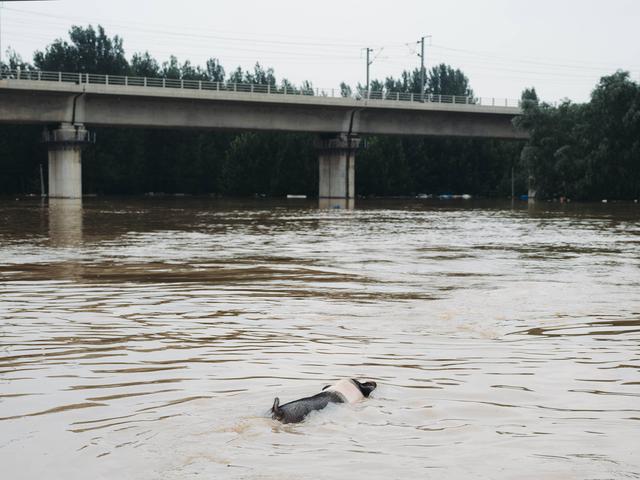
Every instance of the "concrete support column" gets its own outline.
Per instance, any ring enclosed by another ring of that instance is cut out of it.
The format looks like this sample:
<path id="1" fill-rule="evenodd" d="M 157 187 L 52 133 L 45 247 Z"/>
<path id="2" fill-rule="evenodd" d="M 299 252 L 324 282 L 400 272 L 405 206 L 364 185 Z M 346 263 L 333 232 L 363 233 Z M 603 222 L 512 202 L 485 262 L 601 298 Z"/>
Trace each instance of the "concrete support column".
<path id="1" fill-rule="evenodd" d="M 82 174 L 81 155 L 82 149 L 93 140 L 88 132 L 81 123 L 75 125 L 64 123 L 57 129 L 51 131 L 47 130 L 43 133 L 43 139 L 48 147 L 48 194 L 50 198 L 56 198 L 77 199 L 82 197 Z"/>
<path id="2" fill-rule="evenodd" d="M 81 164 L 81 148 L 77 146 L 70 146 L 63 148 L 50 148 L 48 154 L 49 175 L 48 182 L 48 190 L 50 198 L 68 199 L 78 199 L 82 197 Z"/>
<path id="3" fill-rule="evenodd" d="M 354 208 L 355 192 L 355 154 L 360 142 L 360 138 L 343 134 L 335 136 L 319 138 L 316 142 L 316 146 L 319 152 L 319 208 L 343 208 L 350 209 Z"/>
<path id="4" fill-rule="evenodd" d="M 58 246 L 75 246 L 82 243 L 83 227 L 83 212 L 81 199 L 55 198 L 50 198 L 48 203 L 49 221 L 49 237 L 52 244 Z"/>

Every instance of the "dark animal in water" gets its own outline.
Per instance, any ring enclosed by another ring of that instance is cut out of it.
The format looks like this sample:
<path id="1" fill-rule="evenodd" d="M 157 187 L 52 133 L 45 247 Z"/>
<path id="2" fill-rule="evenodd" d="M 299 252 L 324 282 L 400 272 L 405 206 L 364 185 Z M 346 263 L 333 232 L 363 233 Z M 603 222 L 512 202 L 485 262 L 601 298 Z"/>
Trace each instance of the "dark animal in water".
<path id="1" fill-rule="evenodd" d="M 271 411 L 272 418 L 283 423 L 297 423 L 302 421 L 311 411 L 324 409 L 329 403 L 354 403 L 368 397 L 373 390 L 377 387 L 376 383 L 372 381 L 360 382 L 355 379 L 344 379 L 332 385 L 324 387 L 320 393 L 281 405 L 278 397 L 275 398 Z"/>

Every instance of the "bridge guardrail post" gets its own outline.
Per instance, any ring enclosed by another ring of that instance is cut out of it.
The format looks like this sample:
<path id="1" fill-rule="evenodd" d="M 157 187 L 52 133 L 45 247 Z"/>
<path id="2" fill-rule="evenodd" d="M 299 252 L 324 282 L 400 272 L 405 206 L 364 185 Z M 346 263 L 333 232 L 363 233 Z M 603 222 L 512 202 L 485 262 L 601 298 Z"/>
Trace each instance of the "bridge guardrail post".
<path id="1" fill-rule="evenodd" d="M 202 82 L 203 81 L 199 80 L 198 85 L 198 89 L 201 90 L 202 90 Z"/>
<path id="2" fill-rule="evenodd" d="M 254 92 L 254 84 L 251 84 L 250 89 L 250 93 L 253 94 Z"/>
<path id="3" fill-rule="evenodd" d="M 237 83 L 234 82 L 234 92 L 237 92 Z"/>
<path id="4" fill-rule="evenodd" d="M 220 89 L 220 83 L 218 80 L 216 83 L 216 91 L 219 91 Z"/>
<path id="5" fill-rule="evenodd" d="M 38 81 L 41 81 L 41 73 L 43 72 L 39 71 L 38 72 Z"/>
<path id="6" fill-rule="evenodd" d="M 125 76 L 124 79 L 125 86 L 128 86 L 128 76 Z"/>
<path id="7" fill-rule="evenodd" d="M 162 80 L 162 88 L 166 88 L 166 80 L 164 77 Z"/>
<path id="8" fill-rule="evenodd" d="M 144 77 L 143 83 L 144 87 L 147 87 L 147 77 Z"/>
<path id="9" fill-rule="evenodd" d="M 183 89 L 184 87 L 184 79 L 181 79 L 180 82 L 180 88 Z"/>
<path id="10" fill-rule="evenodd" d="M 62 82 L 62 72 L 58 72 L 58 82 Z"/>

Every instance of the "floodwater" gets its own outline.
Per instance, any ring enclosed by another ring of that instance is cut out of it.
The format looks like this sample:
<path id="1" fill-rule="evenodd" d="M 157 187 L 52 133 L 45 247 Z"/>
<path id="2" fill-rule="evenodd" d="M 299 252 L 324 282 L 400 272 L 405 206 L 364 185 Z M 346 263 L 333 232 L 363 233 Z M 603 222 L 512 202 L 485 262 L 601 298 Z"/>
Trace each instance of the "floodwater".
<path id="1" fill-rule="evenodd" d="M 84 205 L 9 199 L 0 201 L 0 459 L 2 478 L 183 479 L 335 479 L 355 471 L 359 478 L 613 479 L 640 478 L 640 205 L 537 205 L 469 202 L 361 201 L 355 211 L 320 211 L 306 201 L 281 202 L 151 198 L 85 200 Z M 276 395 L 284 402 L 315 393 L 323 386 L 344 376 L 375 380 L 379 386 L 371 398 L 355 406 L 333 405 L 297 425 L 279 425 L 267 413 Z"/>

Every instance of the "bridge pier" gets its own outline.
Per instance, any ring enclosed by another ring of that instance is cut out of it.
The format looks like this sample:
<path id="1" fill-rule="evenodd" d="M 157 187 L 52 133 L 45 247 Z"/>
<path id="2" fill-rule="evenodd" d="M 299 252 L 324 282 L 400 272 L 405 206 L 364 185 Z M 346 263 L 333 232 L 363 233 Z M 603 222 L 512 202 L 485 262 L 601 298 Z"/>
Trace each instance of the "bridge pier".
<path id="1" fill-rule="evenodd" d="M 56 198 L 77 199 L 82 197 L 82 177 L 81 154 L 83 148 L 91 142 L 92 137 L 82 124 L 63 123 L 56 129 L 43 131 L 43 141 L 48 147 L 48 194 L 50 198 Z"/>
<path id="2" fill-rule="evenodd" d="M 51 244 L 58 246 L 75 246 L 82 243 L 83 233 L 83 212 L 81 199 L 71 199 L 49 198 L 48 205 L 49 237 Z"/>
<path id="3" fill-rule="evenodd" d="M 319 153 L 319 208 L 353 209 L 355 201 L 355 154 L 360 142 L 360 137 L 350 136 L 346 134 L 341 134 L 330 136 L 322 136 L 315 142 Z"/>

